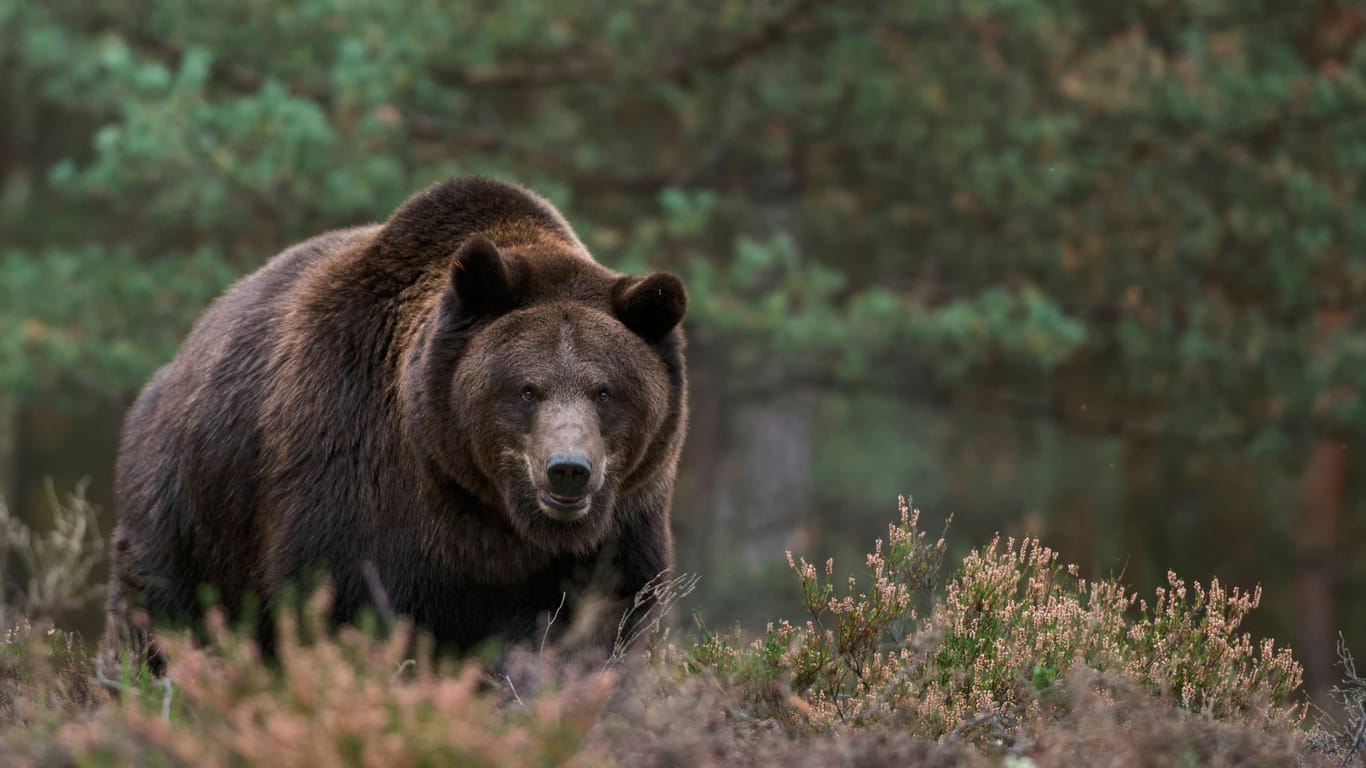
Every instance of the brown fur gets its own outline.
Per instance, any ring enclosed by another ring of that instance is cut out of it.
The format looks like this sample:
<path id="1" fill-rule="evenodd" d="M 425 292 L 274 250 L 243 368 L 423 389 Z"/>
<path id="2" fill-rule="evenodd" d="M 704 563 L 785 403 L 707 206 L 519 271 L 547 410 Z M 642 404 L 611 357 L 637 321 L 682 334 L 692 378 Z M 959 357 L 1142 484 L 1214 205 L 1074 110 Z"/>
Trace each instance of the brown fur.
<path id="1" fill-rule="evenodd" d="M 519 186 L 466 178 L 436 185 L 409 199 L 385 224 L 327 233 L 289 249 L 231 288 L 206 311 L 172 362 L 155 375 L 127 415 L 117 469 L 118 516 L 109 637 L 143 635 L 118 631 L 140 605 L 159 620 L 196 617 L 200 584 L 213 584 L 231 612 L 251 593 L 269 609 L 286 585 L 320 566 L 335 585 L 335 619 L 345 622 L 376 596 L 363 571 L 370 562 L 395 610 L 412 616 L 445 644 L 465 648 L 491 635 L 521 641 L 569 594 L 568 612 L 595 573 L 613 598 L 629 597 L 671 564 L 669 508 L 686 415 L 683 340 L 678 324 L 687 301 L 681 282 L 671 275 L 622 276 L 597 264 L 557 210 Z M 567 446 L 599 457 L 586 515 L 566 522 L 552 518 L 544 500 L 547 446 Z"/>

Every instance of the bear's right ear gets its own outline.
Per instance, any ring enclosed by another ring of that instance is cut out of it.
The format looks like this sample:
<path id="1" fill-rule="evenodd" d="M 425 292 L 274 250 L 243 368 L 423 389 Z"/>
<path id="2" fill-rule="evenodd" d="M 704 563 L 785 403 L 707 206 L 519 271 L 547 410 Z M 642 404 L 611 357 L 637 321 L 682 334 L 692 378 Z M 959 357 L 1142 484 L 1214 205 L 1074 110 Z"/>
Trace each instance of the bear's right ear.
<path id="1" fill-rule="evenodd" d="M 685 313 L 687 304 L 687 294 L 682 282 L 677 276 L 661 272 L 642 278 L 627 276 L 618 279 L 612 290 L 612 303 L 615 314 L 631 330 L 649 342 L 654 343 L 659 341 L 680 323 Z"/>
<path id="2" fill-rule="evenodd" d="M 468 317 L 484 317 L 500 315 L 512 309 L 514 304 L 514 292 L 510 275 L 506 264 L 495 245 L 483 235 L 476 234 L 466 239 L 457 250 L 452 260 L 450 273 L 451 287 L 459 301 L 460 313 Z"/>

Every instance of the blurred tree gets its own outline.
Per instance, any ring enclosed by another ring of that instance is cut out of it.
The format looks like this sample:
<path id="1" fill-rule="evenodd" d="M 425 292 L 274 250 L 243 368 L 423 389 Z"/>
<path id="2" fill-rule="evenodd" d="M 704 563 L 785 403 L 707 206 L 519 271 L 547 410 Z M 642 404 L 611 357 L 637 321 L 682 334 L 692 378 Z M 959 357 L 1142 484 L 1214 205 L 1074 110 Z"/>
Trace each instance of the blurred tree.
<path id="1" fill-rule="evenodd" d="M 310 0 L 284 5 L 256 0 L 170 4 L 105 0 L 0 1 L 0 228 L 0 393 L 12 404 L 61 391 L 70 402 L 124 396 L 169 354 L 192 317 L 225 283 L 294 239 L 382 214 L 420 185 L 449 174 L 477 172 L 521 179 L 564 205 L 597 255 L 621 269 L 672 268 L 689 280 L 693 345 L 722 401 L 782 400 L 794 425 L 814 419 L 798 390 L 918 401 L 1041 422 L 1118 447 L 1125 487 L 1117 520 L 1140 582 L 1164 570 L 1173 547 L 1198 559 L 1230 519 L 1273 543 L 1267 574 L 1292 557 L 1285 530 L 1306 530 L 1297 570 L 1323 569 L 1318 585 L 1366 581 L 1360 565 L 1344 573 L 1341 529 L 1361 463 L 1348 460 L 1366 427 L 1366 80 L 1366 10 L 1356 3 L 1290 0 L 928 0 L 919 3 L 707 2 L 458 3 Z M 1163 492 L 1171 475 L 1233 478 L 1242 491 L 1186 503 Z M 1316 609 L 1302 617 L 1314 684 L 1314 656 L 1328 660 L 1338 617 Z M 695 431 L 711 448 L 732 443 L 726 407 L 699 407 Z M 1103 532 L 1094 504 L 1068 501 L 1067 526 Z M 693 451 L 699 472 L 716 477 L 733 451 Z M 815 488 L 789 507 L 791 516 L 837 500 Z M 809 438 L 815 464 L 834 463 L 828 452 L 850 441 Z M 890 450 L 886 440 L 867 440 L 862 455 L 872 462 Z M 1298 520 L 1288 518 L 1297 473 L 1304 476 Z M 745 455 L 788 455 L 751 442 Z M 1340 473 L 1320 467 L 1335 452 L 1344 457 Z"/>

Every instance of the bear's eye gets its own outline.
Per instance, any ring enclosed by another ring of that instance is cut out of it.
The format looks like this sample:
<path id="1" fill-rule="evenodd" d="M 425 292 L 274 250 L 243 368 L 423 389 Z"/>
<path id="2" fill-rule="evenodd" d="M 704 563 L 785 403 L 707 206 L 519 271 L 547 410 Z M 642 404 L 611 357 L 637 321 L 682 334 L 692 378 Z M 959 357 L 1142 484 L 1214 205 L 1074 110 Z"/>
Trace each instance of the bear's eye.
<path id="1" fill-rule="evenodd" d="M 608 402 L 612 399 L 612 395 L 610 391 L 607 387 L 600 387 L 597 394 L 597 398 L 599 402 Z"/>
<path id="2" fill-rule="evenodd" d="M 534 387 L 528 384 L 523 386 L 521 390 L 521 397 L 524 401 L 531 402 L 536 399 L 536 392 Z"/>

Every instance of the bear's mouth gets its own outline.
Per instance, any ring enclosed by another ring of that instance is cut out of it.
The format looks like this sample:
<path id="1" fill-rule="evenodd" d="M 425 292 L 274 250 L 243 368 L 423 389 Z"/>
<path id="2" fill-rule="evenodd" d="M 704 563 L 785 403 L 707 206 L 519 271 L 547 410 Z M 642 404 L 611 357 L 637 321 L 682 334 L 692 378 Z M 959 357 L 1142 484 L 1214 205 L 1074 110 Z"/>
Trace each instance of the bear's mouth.
<path id="1" fill-rule="evenodd" d="M 591 501 L 590 496 L 572 497 L 558 496 L 542 489 L 538 496 L 539 506 L 544 513 L 553 519 L 563 522 L 567 522 L 579 519 L 587 514 Z"/>

